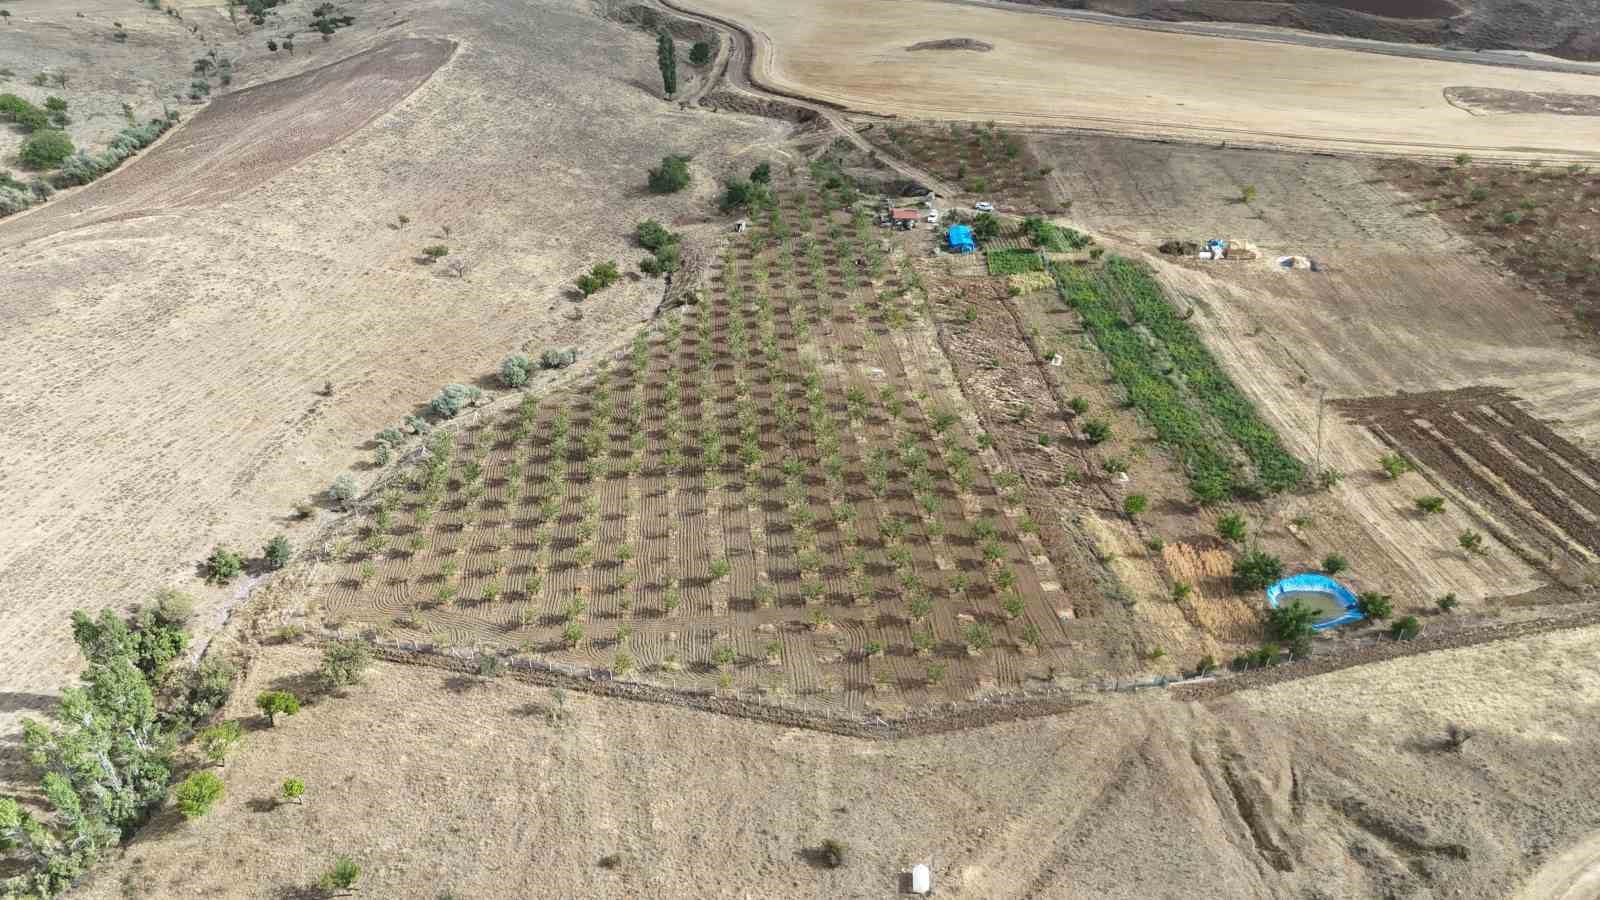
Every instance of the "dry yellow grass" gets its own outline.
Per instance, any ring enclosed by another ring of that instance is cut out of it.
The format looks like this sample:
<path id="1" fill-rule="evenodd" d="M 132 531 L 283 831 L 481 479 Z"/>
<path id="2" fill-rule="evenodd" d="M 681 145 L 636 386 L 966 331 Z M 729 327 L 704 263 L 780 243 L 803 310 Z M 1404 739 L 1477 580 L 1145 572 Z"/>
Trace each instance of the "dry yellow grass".
<path id="1" fill-rule="evenodd" d="M 1449 154 L 1463 149 L 1482 156 L 1593 159 L 1600 155 L 1600 118 L 1538 114 L 1474 116 L 1447 103 L 1442 90 L 1456 85 L 1595 94 L 1594 79 L 1583 75 L 1521 71 L 1302 46 L 1120 28 L 994 8 L 977 8 L 923 0 L 863 4 L 849 0 L 795 3 L 784 0 L 694 0 L 688 6 L 739 22 L 757 34 L 757 70 L 767 83 L 862 110 L 900 115 L 1093 128 L 1112 132 L 1311 148 Z M 906 52 L 913 43 L 952 37 L 974 38 L 995 45 L 986 53 Z"/>

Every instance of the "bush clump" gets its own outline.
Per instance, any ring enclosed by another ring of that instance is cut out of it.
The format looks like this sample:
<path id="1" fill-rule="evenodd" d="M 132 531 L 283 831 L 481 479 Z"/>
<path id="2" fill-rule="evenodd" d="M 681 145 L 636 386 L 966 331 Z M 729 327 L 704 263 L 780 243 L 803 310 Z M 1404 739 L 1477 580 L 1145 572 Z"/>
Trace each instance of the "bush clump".
<path id="1" fill-rule="evenodd" d="M 178 785 L 175 796 L 177 807 L 185 819 L 193 819 L 205 815 L 223 795 L 224 787 L 222 780 L 215 774 L 209 771 L 199 771 L 191 775 Z"/>
<path id="2" fill-rule="evenodd" d="M 476 387 L 459 384 L 447 384 L 429 403 L 429 411 L 440 418 L 448 419 L 455 417 L 465 408 L 482 398 L 482 391 Z"/>
<path id="3" fill-rule="evenodd" d="M 348 474 L 342 474 L 334 479 L 327 491 L 329 498 L 342 506 L 348 505 L 359 495 L 359 488 L 354 478 Z"/>
<path id="4" fill-rule="evenodd" d="M 689 185 L 691 178 L 687 164 L 689 156 L 674 154 L 663 157 L 660 167 L 649 169 L 648 186 L 653 193 L 676 193 Z"/>
<path id="5" fill-rule="evenodd" d="M 540 364 L 543 369 L 560 369 L 573 365 L 577 357 L 577 351 L 572 349 L 564 350 L 547 349 L 541 353 Z"/>
<path id="6" fill-rule="evenodd" d="M 770 188 L 767 184 L 741 179 L 731 179 L 726 184 L 720 203 L 721 210 L 726 214 L 742 208 L 754 213 L 770 207 L 774 202 Z"/>
<path id="7" fill-rule="evenodd" d="M 1283 566 L 1280 559 L 1259 549 L 1254 549 L 1234 561 L 1232 579 L 1235 590 L 1239 591 L 1262 590 L 1281 578 L 1283 573 Z"/>
<path id="8" fill-rule="evenodd" d="M 499 366 L 499 378 L 505 386 L 515 388 L 524 386 L 527 382 L 534 363 L 524 354 L 515 354 L 505 358 Z"/>
<path id="9" fill-rule="evenodd" d="M 595 264 L 588 273 L 580 276 L 576 279 L 576 285 L 583 296 L 587 297 L 610 286 L 621 278 L 620 271 L 615 261 L 608 260 Z"/>
<path id="10" fill-rule="evenodd" d="M 242 556 L 229 548 L 218 545 L 212 552 L 203 565 L 205 578 L 208 582 L 225 585 L 244 571 L 244 563 Z"/>
<path id="11" fill-rule="evenodd" d="M 34 169 L 47 169 L 57 167 L 75 152 L 75 148 L 70 138 L 65 132 L 53 129 L 43 129 L 33 132 L 23 144 L 18 157 L 24 165 Z"/>

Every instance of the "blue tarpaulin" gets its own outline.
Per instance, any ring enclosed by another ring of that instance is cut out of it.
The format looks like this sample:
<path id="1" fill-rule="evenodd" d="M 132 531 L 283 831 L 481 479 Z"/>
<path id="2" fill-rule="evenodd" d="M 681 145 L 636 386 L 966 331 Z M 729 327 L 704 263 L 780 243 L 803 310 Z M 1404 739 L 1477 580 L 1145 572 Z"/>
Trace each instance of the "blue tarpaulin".
<path id="1" fill-rule="evenodd" d="M 1348 588 L 1331 578 L 1317 573 L 1303 573 L 1283 579 L 1270 586 L 1266 592 L 1269 605 L 1274 608 L 1278 608 L 1283 597 L 1288 596 L 1293 603 L 1296 595 L 1312 593 L 1325 595 L 1344 610 L 1312 624 L 1313 629 L 1319 631 L 1360 620 L 1365 618 L 1358 608 L 1357 598 Z"/>
<path id="2" fill-rule="evenodd" d="M 947 232 L 947 239 L 950 250 L 957 253 L 967 253 L 976 251 L 976 245 L 971 227 L 966 225 L 952 225 Z"/>

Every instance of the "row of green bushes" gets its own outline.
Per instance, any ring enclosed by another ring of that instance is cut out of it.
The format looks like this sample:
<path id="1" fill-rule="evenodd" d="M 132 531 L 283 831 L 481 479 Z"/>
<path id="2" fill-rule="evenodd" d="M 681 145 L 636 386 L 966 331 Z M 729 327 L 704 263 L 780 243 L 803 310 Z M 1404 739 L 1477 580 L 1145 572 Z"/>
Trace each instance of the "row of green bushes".
<path id="1" fill-rule="evenodd" d="M 1113 298 L 1131 307 L 1136 321 L 1150 330 L 1171 359 L 1182 379 L 1187 393 L 1199 401 L 1230 438 L 1243 450 L 1255 467 L 1263 488 L 1272 493 L 1301 486 L 1306 476 L 1305 466 L 1285 449 L 1275 431 L 1259 418 L 1252 403 L 1239 391 L 1188 323 L 1180 319 L 1147 269 L 1124 258 L 1109 257 L 1102 280 L 1111 288 Z"/>
<path id="2" fill-rule="evenodd" d="M 1031 216 L 1024 219 L 1022 227 L 1033 245 L 1043 249 L 1058 252 L 1065 252 L 1083 249 L 1094 243 L 1093 238 L 1069 227 L 1059 226 L 1040 217 Z"/>
<path id="3" fill-rule="evenodd" d="M 1077 311 L 1111 366 L 1114 380 L 1122 387 L 1132 405 L 1153 425 L 1160 440 L 1175 451 L 1188 472 L 1191 492 L 1198 501 L 1210 503 L 1227 498 L 1238 485 L 1234 464 L 1202 417 L 1185 403 L 1178 388 L 1163 376 L 1154 352 L 1122 318 L 1116 303 L 1094 270 L 1074 265 L 1057 265 L 1053 267 L 1062 299 Z"/>
<path id="4" fill-rule="evenodd" d="M 94 154 L 81 150 L 76 151 L 65 133 L 49 129 L 33 132 L 20 154 L 27 165 L 42 169 L 60 166 L 52 181 L 39 178 L 25 184 L 6 173 L 0 171 L 0 217 L 16 213 L 48 198 L 56 188 L 84 185 L 115 169 L 139 151 L 150 145 L 175 123 L 177 118 L 174 112 L 164 119 L 153 119 L 143 125 L 123 129 L 104 152 Z"/>

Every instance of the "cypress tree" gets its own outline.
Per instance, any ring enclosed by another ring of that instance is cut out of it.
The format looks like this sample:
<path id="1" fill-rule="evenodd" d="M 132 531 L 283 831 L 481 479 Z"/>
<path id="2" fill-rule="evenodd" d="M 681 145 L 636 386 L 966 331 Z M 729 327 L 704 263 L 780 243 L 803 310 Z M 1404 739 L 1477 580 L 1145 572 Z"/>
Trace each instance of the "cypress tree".
<path id="1" fill-rule="evenodd" d="M 665 30 L 658 35 L 658 63 L 661 71 L 665 93 L 669 97 L 676 92 L 677 84 L 677 79 L 675 45 L 670 35 Z"/>

